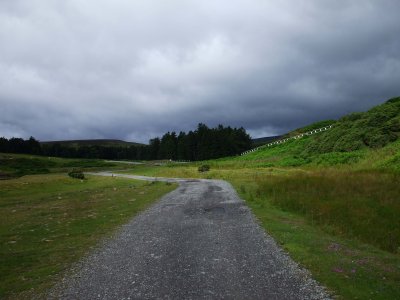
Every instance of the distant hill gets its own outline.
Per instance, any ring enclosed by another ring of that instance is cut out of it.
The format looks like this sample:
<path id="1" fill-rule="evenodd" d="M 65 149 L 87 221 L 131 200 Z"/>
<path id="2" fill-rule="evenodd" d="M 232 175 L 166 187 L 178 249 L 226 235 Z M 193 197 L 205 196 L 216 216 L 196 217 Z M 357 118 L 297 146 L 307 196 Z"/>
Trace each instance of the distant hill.
<path id="1" fill-rule="evenodd" d="M 129 142 L 121 140 L 111 139 L 93 139 L 89 140 L 72 140 L 50 141 L 46 141 L 40 142 L 40 144 L 45 145 L 59 144 L 65 146 L 73 147 L 76 148 L 84 146 L 97 146 L 118 147 L 122 147 L 137 146 L 144 145 L 144 144 L 133 142 Z"/>

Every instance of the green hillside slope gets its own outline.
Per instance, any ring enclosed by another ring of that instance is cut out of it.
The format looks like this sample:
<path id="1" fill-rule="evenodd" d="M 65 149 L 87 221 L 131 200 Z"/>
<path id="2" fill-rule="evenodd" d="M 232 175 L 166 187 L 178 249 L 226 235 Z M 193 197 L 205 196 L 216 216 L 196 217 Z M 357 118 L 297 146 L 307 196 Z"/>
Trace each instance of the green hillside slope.
<path id="1" fill-rule="evenodd" d="M 342 164 L 349 164 L 367 168 L 382 168 L 400 171 L 400 97 L 390 99 L 383 104 L 375 107 L 366 112 L 350 114 L 333 123 L 332 121 L 319 122 L 291 132 L 288 136 L 311 130 L 323 124 L 334 124 L 333 128 L 324 132 L 294 140 L 289 141 L 283 144 L 266 147 L 252 153 L 238 157 L 234 160 L 243 161 L 250 165 L 263 167 L 284 166 L 319 165 L 326 166 Z"/>
<path id="2" fill-rule="evenodd" d="M 377 106 L 366 112 L 350 114 L 340 119 L 331 130 L 319 135 L 315 136 L 312 141 L 305 150 L 309 153 L 315 153 L 338 152 L 359 150 L 365 148 L 380 148 L 398 139 L 400 135 L 400 97 L 388 100 L 385 104 Z"/>

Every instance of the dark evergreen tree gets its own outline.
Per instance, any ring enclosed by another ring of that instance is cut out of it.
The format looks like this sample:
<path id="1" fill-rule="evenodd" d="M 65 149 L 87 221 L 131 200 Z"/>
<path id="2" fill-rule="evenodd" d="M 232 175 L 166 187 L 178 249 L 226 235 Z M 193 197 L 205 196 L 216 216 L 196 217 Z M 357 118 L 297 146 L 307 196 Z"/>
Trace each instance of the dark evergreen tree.
<path id="1" fill-rule="evenodd" d="M 177 139 L 177 159 L 180 160 L 188 160 L 187 155 L 188 151 L 187 150 L 187 138 L 186 133 L 181 131 L 178 136 Z"/>
<path id="2" fill-rule="evenodd" d="M 172 160 L 176 159 L 177 153 L 177 137 L 175 132 L 169 133 L 171 132 L 167 132 L 161 139 L 159 155 L 160 160 L 161 159 L 172 159 Z"/>
<path id="3" fill-rule="evenodd" d="M 157 137 L 155 138 L 150 140 L 149 143 L 148 151 L 149 153 L 149 159 L 158 159 L 160 155 L 160 146 L 161 142 L 159 138 Z"/>
<path id="4" fill-rule="evenodd" d="M 247 150 L 251 147 L 251 138 L 242 127 L 238 129 L 219 125 L 215 128 L 209 128 L 204 124 L 200 123 L 195 131 L 189 131 L 189 133 L 181 132 L 177 136 L 175 132 L 168 132 L 163 135 L 161 139 L 157 137 L 150 140 L 149 145 L 142 145 L 125 147 L 117 146 L 112 146 L 88 145 L 75 147 L 59 143 L 45 144 L 41 144 L 31 136 L 27 141 L 20 138 L 0 138 L 0 152 L 36 154 L 72 158 L 85 158 L 145 160 L 163 159 L 182 160 L 203 160 L 235 155 Z"/>

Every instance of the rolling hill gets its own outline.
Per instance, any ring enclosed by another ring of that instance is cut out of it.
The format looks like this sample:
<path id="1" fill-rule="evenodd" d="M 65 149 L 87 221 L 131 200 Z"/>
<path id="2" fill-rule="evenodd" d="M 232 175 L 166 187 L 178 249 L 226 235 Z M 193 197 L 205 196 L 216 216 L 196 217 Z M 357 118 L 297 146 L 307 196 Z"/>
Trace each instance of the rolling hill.
<path id="1" fill-rule="evenodd" d="M 50 141 L 44 141 L 39 143 L 43 145 L 60 144 L 64 146 L 74 147 L 91 146 L 123 147 L 136 146 L 144 145 L 144 144 L 133 142 L 129 142 L 121 140 L 113 139 L 90 139 L 86 140 L 72 140 Z"/>

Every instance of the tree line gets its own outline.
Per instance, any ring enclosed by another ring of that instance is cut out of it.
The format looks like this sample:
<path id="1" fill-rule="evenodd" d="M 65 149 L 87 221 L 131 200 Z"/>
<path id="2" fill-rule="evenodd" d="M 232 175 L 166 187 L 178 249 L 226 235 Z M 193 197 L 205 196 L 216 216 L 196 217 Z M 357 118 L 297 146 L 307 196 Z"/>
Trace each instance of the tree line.
<path id="1" fill-rule="evenodd" d="M 114 146 L 91 145 L 73 147 L 59 143 L 50 143 L 42 144 L 32 137 L 27 140 L 19 138 L 0 138 L 0 152 L 13 153 L 20 153 L 72 158 L 87 158 L 110 159 L 118 160 L 122 159 L 139 160 L 154 160 L 163 159 L 196 161 L 237 155 L 251 148 L 252 144 L 251 137 L 247 133 L 243 127 L 238 128 L 226 127 L 222 125 L 212 128 L 200 123 L 195 131 L 175 133 L 177 132 L 167 132 L 161 138 L 157 137 L 150 140 L 148 145 Z"/>

